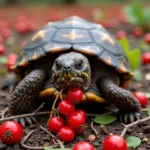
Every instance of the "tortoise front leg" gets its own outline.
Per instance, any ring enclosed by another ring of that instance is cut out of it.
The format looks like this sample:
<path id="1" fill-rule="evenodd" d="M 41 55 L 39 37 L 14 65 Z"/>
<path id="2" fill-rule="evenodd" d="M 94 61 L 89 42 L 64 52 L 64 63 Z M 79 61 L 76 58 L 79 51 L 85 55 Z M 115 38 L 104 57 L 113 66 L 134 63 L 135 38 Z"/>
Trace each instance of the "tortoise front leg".
<path id="1" fill-rule="evenodd" d="M 131 122 L 135 121 L 134 120 L 139 118 L 141 109 L 141 106 L 137 99 L 128 91 L 119 87 L 108 77 L 103 77 L 99 79 L 98 84 L 98 85 L 104 96 L 108 102 L 113 104 L 117 106 L 119 108 L 120 112 L 123 112 L 124 114 L 124 119 L 125 123 L 127 123 L 129 118 L 130 123 Z"/>
<path id="2" fill-rule="evenodd" d="M 36 70 L 35 70 L 30 73 L 18 84 L 12 94 L 9 105 L 9 113 L 14 115 L 15 114 L 27 113 L 31 112 L 33 99 L 39 94 L 40 89 L 44 82 L 46 76 L 44 71 L 38 69 Z M 31 122 L 32 121 L 28 118 L 26 118 L 26 122 L 27 120 L 30 124 Z M 24 121 L 23 119 L 19 119 L 21 120 Z"/>

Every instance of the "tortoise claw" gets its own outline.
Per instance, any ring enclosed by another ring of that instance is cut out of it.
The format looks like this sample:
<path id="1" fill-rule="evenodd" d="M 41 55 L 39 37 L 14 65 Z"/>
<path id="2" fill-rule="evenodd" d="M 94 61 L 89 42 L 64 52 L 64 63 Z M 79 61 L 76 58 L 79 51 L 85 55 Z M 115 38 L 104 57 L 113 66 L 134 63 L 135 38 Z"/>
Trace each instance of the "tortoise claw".
<path id="1" fill-rule="evenodd" d="M 30 125 L 30 126 L 35 123 L 36 123 L 36 118 L 33 116 L 29 116 L 31 117 L 18 118 L 13 120 L 19 122 L 21 124 L 24 129 L 26 125 L 26 124 Z"/>
<path id="2" fill-rule="evenodd" d="M 140 119 L 141 113 L 139 112 L 131 112 L 129 113 L 120 113 L 119 116 L 120 121 L 126 124 L 129 123 L 131 123 L 135 121 Z"/>
<path id="3" fill-rule="evenodd" d="M 23 118 L 19 118 L 18 121 L 22 126 L 24 129 L 25 125 L 25 119 Z"/>

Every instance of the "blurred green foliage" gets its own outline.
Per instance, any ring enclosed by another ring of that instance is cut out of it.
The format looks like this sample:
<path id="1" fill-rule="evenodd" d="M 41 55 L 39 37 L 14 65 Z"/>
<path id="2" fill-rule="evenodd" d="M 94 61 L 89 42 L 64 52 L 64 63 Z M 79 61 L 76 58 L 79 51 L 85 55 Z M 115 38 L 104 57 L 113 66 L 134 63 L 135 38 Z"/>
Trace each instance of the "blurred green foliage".
<path id="1" fill-rule="evenodd" d="M 150 24 L 150 7 L 143 7 L 142 2 L 138 0 L 135 0 L 129 4 L 128 5 L 124 7 L 124 11 L 129 22 L 134 25 L 136 26 L 140 26 L 144 29 L 148 29 L 148 28 Z"/>
<path id="2" fill-rule="evenodd" d="M 62 4 L 66 1 L 64 0 L 0 0 L 0 4 L 8 4 L 6 3 L 16 1 L 17 3 L 30 4 Z M 80 4 L 91 4 L 106 3 L 108 4 L 113 3 L 123 3 L 121 2 L 128 3 L 132 1 L 130 0 L 74 0 L 75 3 Z M 150 0 L 145 0 L 142 2 L 150 2 Z"/>

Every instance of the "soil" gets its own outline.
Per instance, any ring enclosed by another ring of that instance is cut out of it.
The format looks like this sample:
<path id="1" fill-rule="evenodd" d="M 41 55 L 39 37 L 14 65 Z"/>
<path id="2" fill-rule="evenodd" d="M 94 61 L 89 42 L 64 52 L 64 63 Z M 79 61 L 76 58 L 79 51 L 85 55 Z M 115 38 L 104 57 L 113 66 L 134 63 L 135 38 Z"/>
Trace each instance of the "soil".
<path id="1" fill-rule="evenodd" d="M 37 119 L 37 123 L 32 125 L 27 125 L 24 130 L 24 136 L 28 134 L 30 131 L 34 129 L 34 131 L 24 144 L 35 147 L 38 147 L 49 146 L 53 144 L 52 139 L 49 135 L 40 128 L 38 127 L 41 126 L 47 128 L 47 121 L 49 116 L 48 115 L 45 115 L 36 117 Z M 127 130 L 127 135 L 126 133 L 125 138 L 132 135 L 139 137 L 142 141 L 141 145 L 136 149 L 139 150 L 150 150 L 150 121 L 146 121 Z M 129 87 L 128 89 L 132 92 L 138 91 L 149 92 L 150 90 L 150 65 L 145 65 L 141 64 L 139 69 L 142 73 L 142 80 L 140 81 L 133 81 Z M 129 41 L 130 44 L 132 48 L 138 47 L 140 45 L 138 44 L 142 42 L 143 37 L 138 38 L 134 38 L 131 34 L 132 26 L 123 24 L 118 24 L 120 25 L 115 28 L 107 30 L 110 31 L 114 36 L 116 32 L 121 29 L 126 30 L 129 35 L 128 37 Z M 73 142 L 68 143 L 64 143 L 65 148 L 70 148 L 76 143 L 80 141 L 88 141 L 88 136 L 92 134 L 95 134 L 91 128 L 91 124 L 93 117 L 87 117 L 86 126 L 85 132 L 81 135 L 76 136 Z M 91 142 L 94 146 L 95 146 L 96 150 L 102 150 L 102 143 L 105 138 L 107 135 L 104 130 L 104 129 L 100 127 L 101 126 L 95 123 L 94 124 L 94 128 L 98 131 L 99 135 L 99 136 L 96 137 L 95 141 Z M 119 120 L 118 120 L 111 124 L 106 126 L 106 129 L 108 133 L 120 134 L 123 130 L 123 126 L 121 124 Z M 9 102 L 9 94 L 12 94 L 0 90 L 0 110 L 6 108 Z M 19 142 L 19 144 L 11 145 L 7 145 L 0 142 L 0 150 L 25 150 L 28 148 L 23 148 Z M 22 40 L 26 38 L 26 37 L 13 33 L 16 37 L 16 39 L 19 39 L 18 43 Z M 0 78 L 0 84 L 2 84 L 5 77 L 1 75 Z M 142 118 L 146 117 L 147 116 L 147 112 L 146 112 L 142 114 Z M 10 45 L 6 45 L 9 49 L 10 49 Z M 129 148 L 129 150 L 133 150 L 133 148 Z"/>

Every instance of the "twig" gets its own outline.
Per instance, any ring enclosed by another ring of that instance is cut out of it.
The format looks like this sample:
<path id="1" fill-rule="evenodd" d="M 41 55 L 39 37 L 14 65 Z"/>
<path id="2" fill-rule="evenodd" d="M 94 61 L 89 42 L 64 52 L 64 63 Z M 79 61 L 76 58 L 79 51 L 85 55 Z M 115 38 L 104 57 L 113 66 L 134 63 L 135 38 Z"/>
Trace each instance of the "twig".
<path id="1" fill-rule="evenodd" d="M 94 121 L 92 121 L 91 124 L 91 128 L 97 137 L 100 135 L 96 129 L 95 129 L 94 125 Z"/>
<path id="2" fill-rule="evenodd" d="M 45 128 L 41 126 L 39 127 L 53 138 L 56 138 L 52 133 Z M 65 148 L 63 144 L 63 142 L 62 142 L 58 139 L 56 139 L 58 145 L 59 143 L 60 147 L 61 148 Z"/>
<path id="3" fill-rule="evenodd" d="M 33 130 L 29 132 L 24 138 L 21 142 L 21 146 L 28 149 L 35 150 L 42 150 L 45 148 L 43 147 L 35 147 L 29 146 L 25 144 L 24 144 L 34 131 L 35 130 Z M 54 144 L 56 145 L 48 146 L 52 148 L 58 147 L 58 144 Z"/>
<path id="4" fill-rule="evenodd" d="M 37 112 L 36 114 L 34 113 L 35 112 L 21 115 L 19 115 L 8 117 L 1 119 L 0 118 L 0 122 L 4 121 L 11 120 L 24 117 L 35 116 L 42 115 L 49 114 L 52 112 L 50 111 L 46 111 L 42 112 Z"/>
<path id="5" fill-rule="evenodd" d="M 8 107 L 6 107 L 1 113 L 1 119 L 3 119 L 4 118 L 5 114 L 8 110 Z"/>
<path id="6" fill-rule="evenodd" d="M 126 133 L 127 129 L 133 126 L 141 123 L 146 121 L 150 120 L 150 116 L 147 117 L 142 119 L 140 119 L 132 123 L 126 125 L 122 123 L 122 124 L 124 127 L 124 128 L 121 134 L 121 137 L 124 137 Z"/>
<path id="7" fill-rule="evenodd" d="M 53 138 L 55 138 L 55 136 L 45 128 L 43 126 L 39 126 L 39 128 L 46 132 L 48 134 Z"/>
<path id="8" fill-rule="evenodd" d="M 52 107 L 49 119 L 53 116 L 53 111 L 57 111 L 55 108 L 56 103 L 60 95 L 60 98 L 63 90 L 63 88 L 58 94 L 55 99 L 53 104 Z"/>
<path id="9" fill-rule="evenodd" d="M 33 113 L 36 115 L 39 110 L 43 107 L 45 103 L 42 103 Z"/>
<path id="10" fill-rule="evenodd" d="M 111 133 L 107 130 L 106 126 L 102 125 L 100 125 L 100 127 L 106 135 L 109 135 Z"/>

